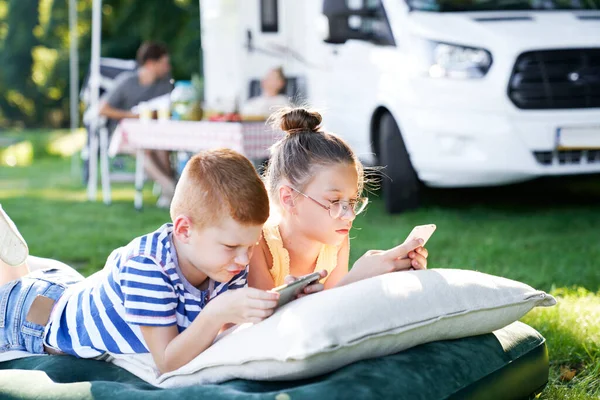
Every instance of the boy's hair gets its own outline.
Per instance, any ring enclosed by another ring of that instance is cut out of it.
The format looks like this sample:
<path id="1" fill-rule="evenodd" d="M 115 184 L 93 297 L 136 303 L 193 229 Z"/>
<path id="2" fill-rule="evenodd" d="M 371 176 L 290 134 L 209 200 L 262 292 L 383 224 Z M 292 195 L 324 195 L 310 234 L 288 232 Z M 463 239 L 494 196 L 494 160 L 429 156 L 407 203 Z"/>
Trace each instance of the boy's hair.
<path id="1" fill-rule="evenodd" d="M 224 215 L 229 215 L 238 223 L 250 225 L 263 225 L 269 217 L 269 200 L 265 186 L 250 161 L 242 155 L 232 150 L 226 149 L 217 149 L 198 153 L 188 161 L 177 184 L 170 209 L 170 214 L 173 221 L 180 215 L 185 215 L 189 217 L 196 228 L 217 225 Z"/>
<path id="2" fill-rule="evenodd" d="M 364 182 L 364 172 L 362 164 L 350 147 L 344 140 L 335 135 L 321 130 L 322 116 L 316 111 L 301 107 L 286 107 L 273 114 L 270 118 L 274 126 L 281 128 L 287 135 L 271 147 L 271 158 L 265 174 L 266 185 L 273 203 L 278 204 L 278 192 L 280 183 L 284 178 L 295 188 L 302 191 L 308 183 L 313 175 L 313 168 L 317 166 L 325 166 L 340 163 L 355 165 L 358 176 L 358 191 L 362 193 Z"/>
<path id="3" fill-rule="evenodd" d="M 160 59 L 164 56 L 168 54 L 168 50 L 166 46 L 162 43 L 158 42 L 144 42 L 140 47 L 137 52 L 136 56 L 136 60 L 139 66 L 143 66 L 148 60 L 156 61 Z"/>

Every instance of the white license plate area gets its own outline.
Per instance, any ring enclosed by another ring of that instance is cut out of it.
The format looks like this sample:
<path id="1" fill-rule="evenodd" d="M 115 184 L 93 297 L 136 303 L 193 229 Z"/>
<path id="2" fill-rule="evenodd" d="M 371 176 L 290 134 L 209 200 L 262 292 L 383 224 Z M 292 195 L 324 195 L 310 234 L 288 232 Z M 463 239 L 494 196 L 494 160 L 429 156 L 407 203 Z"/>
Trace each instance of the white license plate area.
<path id="1" fill-rule="evenodd" d="M 593 150 L 600 149 L 600 125 L 595 126 L 581 127 L 565 127 L 557 129 L 557 148 L 560 150 Z"/>

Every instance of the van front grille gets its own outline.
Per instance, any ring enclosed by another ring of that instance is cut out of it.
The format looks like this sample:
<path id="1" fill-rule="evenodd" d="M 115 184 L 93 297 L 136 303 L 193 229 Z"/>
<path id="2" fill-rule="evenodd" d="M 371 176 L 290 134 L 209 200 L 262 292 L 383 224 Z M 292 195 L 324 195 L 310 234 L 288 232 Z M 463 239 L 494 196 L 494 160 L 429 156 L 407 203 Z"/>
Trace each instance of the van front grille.
<path id="1" fill-rule="evenodd" d="M 600 163 L 600 150 L 561 150 L 557 151 L 534 151 L 533 154 L 539 164 L 548 166 L 553 164 L 564 165 L 579 165 Z"/>
<path id="2" fill-rule="evenodd" d="M 522 53 L 517 59 L 508 86 L 508 95 L 512 102 L 520 109 L 538 110 L 543 109 L 560 109 L 591 108 L 600 107 L 600 48 L 535 51 Z"/>

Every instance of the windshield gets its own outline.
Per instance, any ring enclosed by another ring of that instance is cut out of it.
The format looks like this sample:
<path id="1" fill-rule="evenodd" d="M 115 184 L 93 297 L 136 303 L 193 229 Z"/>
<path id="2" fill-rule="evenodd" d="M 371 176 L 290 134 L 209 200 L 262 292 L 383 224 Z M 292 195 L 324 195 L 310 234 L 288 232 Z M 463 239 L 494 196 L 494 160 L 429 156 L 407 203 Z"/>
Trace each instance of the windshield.
<path id="1" fill-rule="evenodd" d="M 596 10 L 600 9 L 600 0 L 406 0 L 412 10 L 442 12 L 479 11 L 528 10 Z"/>

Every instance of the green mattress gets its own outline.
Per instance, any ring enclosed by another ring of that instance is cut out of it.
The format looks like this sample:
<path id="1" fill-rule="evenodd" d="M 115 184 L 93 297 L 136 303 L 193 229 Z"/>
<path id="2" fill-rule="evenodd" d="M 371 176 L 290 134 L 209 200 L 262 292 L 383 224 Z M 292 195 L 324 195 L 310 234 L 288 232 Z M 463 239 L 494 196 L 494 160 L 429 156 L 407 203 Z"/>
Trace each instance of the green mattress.
<path id="1" fill-rule="evenodd" d="M 548 356 L 544 338 L 532 328 L 519 321 L 493 333 L 456 340 L 435 342 L 423 345 L 389 356 L 358 362 L 328 374 L 305 380 L 276 382 L 235 380 L 216 385 L 201 385 L 170 389 L 158 389 L 146 383 L 123 369 L 101 361 L 78 359 L 66 356 L 52 356 L 32 357 L 0 363 L 0 399 L 141 399 L 145 400 L 226 399 L 374 399 L 526 399 L 542 390 L 548 379 Z"/>

